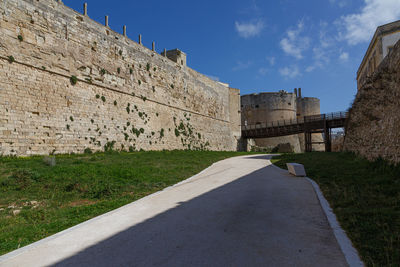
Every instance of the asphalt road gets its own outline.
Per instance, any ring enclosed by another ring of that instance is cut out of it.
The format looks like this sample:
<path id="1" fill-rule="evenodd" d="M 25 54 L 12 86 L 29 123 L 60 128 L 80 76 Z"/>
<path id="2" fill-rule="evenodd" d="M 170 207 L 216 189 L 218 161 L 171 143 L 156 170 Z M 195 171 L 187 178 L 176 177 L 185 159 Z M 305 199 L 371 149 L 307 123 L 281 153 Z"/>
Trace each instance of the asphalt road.
<path id="1" fill-rule="evenodd" d="M 311 184 L 306 179 L 292 177 L 287 172 L 269 164 L 266 156 L 245 156 L 220 161 L 198 175 L 177 185 L 164 190 L 31 245 L 6 255 L 0 258 L 0 266 L 191 266 L 348 266 L 339 247 Z"/>

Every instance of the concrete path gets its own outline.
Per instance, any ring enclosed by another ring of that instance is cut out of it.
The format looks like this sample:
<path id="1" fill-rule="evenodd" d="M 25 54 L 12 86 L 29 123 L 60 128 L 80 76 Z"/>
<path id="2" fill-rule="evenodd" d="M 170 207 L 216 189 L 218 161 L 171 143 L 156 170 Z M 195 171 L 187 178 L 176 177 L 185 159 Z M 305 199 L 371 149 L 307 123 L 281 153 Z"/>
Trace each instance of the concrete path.
<path id="1" fill-rule="evenodd" d="M 220 161 L 196 176 L 181 183 L 38 242 L 8 254 L 0 258 L 0 266 L 45 266 L 49 265 L 64 266 L 336 266 L 348 266 L 329 225 L 310 182 L 303 178 L 295 178 L 269 163 L 267 155 L 238 157 Z"/>

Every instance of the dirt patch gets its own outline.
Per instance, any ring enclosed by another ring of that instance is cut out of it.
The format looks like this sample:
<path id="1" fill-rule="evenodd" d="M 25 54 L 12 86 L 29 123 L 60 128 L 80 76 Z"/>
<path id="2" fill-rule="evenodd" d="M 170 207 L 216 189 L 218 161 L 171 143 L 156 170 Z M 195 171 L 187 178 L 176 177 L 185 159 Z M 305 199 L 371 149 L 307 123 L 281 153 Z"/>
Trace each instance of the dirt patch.
<path id="1" fill-rule="evenodd" d="M 69 207 L 86 206 L 96 204 L 98 201 L 83 199 L 81 200 L 79 200 L 68 203 L 66 206 Z"/>

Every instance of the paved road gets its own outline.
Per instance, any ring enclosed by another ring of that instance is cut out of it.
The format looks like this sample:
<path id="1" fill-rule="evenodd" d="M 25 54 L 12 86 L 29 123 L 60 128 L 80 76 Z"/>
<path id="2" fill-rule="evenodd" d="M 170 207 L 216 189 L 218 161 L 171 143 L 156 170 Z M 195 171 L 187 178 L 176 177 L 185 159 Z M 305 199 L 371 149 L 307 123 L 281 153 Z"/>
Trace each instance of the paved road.
<path id="1" fill-rule="evenodd" d="M 128 205 L 37 243 L 4 256 L 0 258 L 0 266 L 42 266 L 46 265 L 69 266 L 336 266 L 347 266 L 345 259 L 328 224 L 312 186 L 305 178 L 293 178 L 285 172 L 271 165 L 266 156 L 245 156 L 220 161 L 202 173 L 182 183 Z"/>

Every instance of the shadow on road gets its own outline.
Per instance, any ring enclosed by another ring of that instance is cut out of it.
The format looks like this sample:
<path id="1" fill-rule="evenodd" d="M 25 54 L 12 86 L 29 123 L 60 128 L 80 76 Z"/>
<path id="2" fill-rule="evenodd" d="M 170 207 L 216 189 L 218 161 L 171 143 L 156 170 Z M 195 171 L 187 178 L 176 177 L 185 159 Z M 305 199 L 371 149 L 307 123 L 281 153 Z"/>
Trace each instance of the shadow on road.
<path id="1" fill-rule="evenodd" d="M 282 175 L 278 169 L 272 166 L 268 166 L 185 202 L 180 202 L 178 206 L 132 227 L 92 246 L 71 257 L 58 262 L 55 266 L 254 266 L 280 266 L 284 265 L 311 266 L 317 262 L 330 266 L 340 266 L 342 262 L 337 260 L 341 253 L 335 246 L 335 240 L 320 209 L 319 204 L 309 184 L 305 180 Z M 270 155 L 249 157 L 248 159 L 266 159 Z"/>

